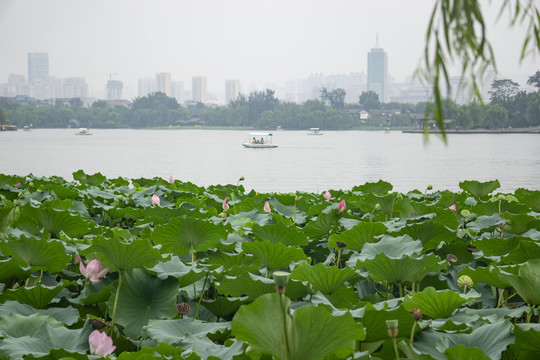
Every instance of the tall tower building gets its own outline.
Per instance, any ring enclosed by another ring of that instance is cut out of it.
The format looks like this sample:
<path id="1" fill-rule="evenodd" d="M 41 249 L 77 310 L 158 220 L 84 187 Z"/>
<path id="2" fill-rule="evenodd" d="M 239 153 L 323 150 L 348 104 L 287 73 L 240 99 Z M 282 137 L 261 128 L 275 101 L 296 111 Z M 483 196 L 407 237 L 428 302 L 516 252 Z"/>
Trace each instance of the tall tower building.
<path id="1" fill-rule="evenodd" d="M 378 36 L 377 34 L 376 44 L 375 48 L 372 48 L 368 55 L 367 90 L 376 92 L 378 94 L 380 102 L 387 102 L 387 79 L 388 75 L 387 60 L 387 54 L 384 49 L 379 47 Z"/>
<path id="2" fill-rule="evenodd" d="M 139 79 L 138 82 L 138 97 L 143 97 L 147 96 L 155 91 L 155 80 L 151 78 L 145 78 L 143 79 Z"/>
<path id="3" fill-rule="evenodd" d="M 225 83 L 225 101 L 227 105 L 231 102 L 236 100 L 238 98 L 240 91 L 240 81 L 238 80 L 226 80 Z"/>
<path id="4" fill-rule="evenodd" d="M 123 83 L 121 81 L 117 80 L 109 80 L 107 83 L 107 100 L 122 100 Z"/>
<path id="5" fill-rule="evenodd" d="M 181 104 L 185 102 L 184 83 L 183 81 L 173 81 L 171 86 L 172 96 L 176 99 L 179 104 Z"/>
<path id="6" fill-rule="evenodd" d="M 196 77 L 192 77 L 192 100 L 195 102 L 203 102 L 207 100 L 207 80 L 206 76 L 194 76 Z"/>
<path id="7" fill-rule="evenodd" d="M 157 92 L 161 92 L 165 94 L 169 97 L 171 96 L 171 74 L 167 72 L 164 72 L 160 73 L 156 73 L 155 90 Z"/>
<path id="8" fill-rule="evenodd" d="M 47 53 L 28 53 L 28 82 L 31 84 L 42 82 L 48 82 L 49 78 L 49 59 Z"/>

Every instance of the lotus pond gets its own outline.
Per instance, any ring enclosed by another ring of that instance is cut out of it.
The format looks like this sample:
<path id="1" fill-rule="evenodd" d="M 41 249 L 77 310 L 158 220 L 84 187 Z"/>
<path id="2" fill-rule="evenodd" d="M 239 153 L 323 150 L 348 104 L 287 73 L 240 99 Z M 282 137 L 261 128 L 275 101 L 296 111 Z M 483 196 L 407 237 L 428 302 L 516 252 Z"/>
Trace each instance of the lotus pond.
<path id="1" fill-rule="evenodd" d="M 462 181 L 459 193 L 425 188 L 404 193 L 392 192 L 392 185 L 383 181 L 356 186 L 351 189 L 314 193 L 268 193 L 246 192 L 240 183 L 205 187 L 172 179 L 109 179 L 98 173 L 90 175 L 78 170 L 70 183 L 62 178 L 0 175 L 0 359 L 81 359 L 105 357 L 123 359 L 280 359 L 284 360 L 337 359 L 537 359 L 540 353 L 540 192 L 520 188 L 513 193 L 498 193 L 499 182 Z"/>

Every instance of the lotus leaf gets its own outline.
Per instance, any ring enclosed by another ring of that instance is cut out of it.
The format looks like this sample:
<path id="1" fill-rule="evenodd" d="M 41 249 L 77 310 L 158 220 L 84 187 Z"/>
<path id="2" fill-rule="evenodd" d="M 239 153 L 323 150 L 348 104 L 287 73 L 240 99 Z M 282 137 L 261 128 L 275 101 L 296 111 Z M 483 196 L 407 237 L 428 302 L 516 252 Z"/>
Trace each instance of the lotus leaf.
<path id="1" fill-rule="evenodd" d="M 29 305 L 37 309 L 45 309 L 60 291 L 69 286 L 75 285 L 77 283 L 65 280 L 62 280 L 62 282 L 54 286 L 47 286 L 40 284 L 28 287 L 20 287 L 16 289 L 8 289 L 1 294 L 0 295 L 0 303 L 10 300 Z"/>
<path id="2" fill-rule="evenodd" d="M 518 264 L 526 262 L 529 260 L 540 259 L 540 242 L 536 242 L 527 240 L 519 240 L 519 245 L 508 253 L 507 255 L 501 257 L 500 264 Z"/>
<path id="3" fill-rule="evenodd" d="M 296 230 L 292 227 L 288 227 L 282 223 L 276 223 L 278 224 L 262 226 L 255 224 L 252 226 L 252 230 L 255 235 L 262 240 L 267 240 L 273 243 L 281 243 L 288 246 L 303 246 L 307 245 L 308 241 L 305 235 Z"/>
<path id="4" fill-rule="evenodd" d="M 36 208 L 32 207 L 27 204 L 27 205 L 21 207 L 21 216 L 27 217 L 33 219 L 34 222 L 43 228 L 49 233 L 54 236 L 57 236 L 62 231 L 72 238 L 80 237 L 88 233 L 91 229 L 95 227 L 95 224 L 77 214 L 72 214 L 66 211 L 62 211 L 51 208 Z"/>
<path id="5" fill-rule="evenodd" d="M 363 328 L 358 325 L 350 314 L 346 314 L 340 317 L 335 317 L 329 312 L 322 308 L 310 305 L 304 306 L 297 310 L 291 315 L 286 312 L 290 303 L 289 299 L 276 294 L 268 294 L 260 297 L 251 304 L 242 306 L 238 311 L 233 319 L 233 334 L 238 339 L 246 341 L 255 350 L 259 352 L 272 355 L 280 359 L 295 360 L 312 360 L 321 359 L 337 351 L 353 352 L 356 340 L 362 340 L 365 336 Z"/>
<path id="6" fill-rule="evenodd" d="M 388 329 L 386 324 L 386 320 L 398 320 L 399 324 L 399 333 L 405 336 L 410 333 L 415 320 L 414 320 L 409 311 L 407 311 L 403 305 L 393 309 L 388 309 L 378 310 L 372 304 L 368 304 L 364 307 L 365 312 L 362 318 L 362 324 L 366 330 L 366 335 L 365 342 L 373 342 L 388 339 Z"/>
<path id="7" fill-rule="evenodd" d="M 94 186 L 103 184 L 103 183 L 108 179 L 100 173 L 99 172 L 92 175 L 87 174 L 82 170 L 78 170 L 72 174 L 74 180 L 79 181 L 81 184 L 92 185 Z"/>
<path id="8" fill-rule="evenodd" d="M 456 239 L 456 234 L 443 225 L 432 220 L 427 221 L 406 226 L 395 235 L 409 235 L 412 239 L 421 241 L 423 245 L 424 250 L 436 249 L 442 242 L 448 244 Z"/>
<path id="9" fill-rule="evenodd" d="M 357 266 L 366 268 L 369 273 L 371 279 L 378 281 L 383 281 L 395 284 L 402 283 L 407 281 L 413 283 L 421 281 L 428 273 L 433 272 L 437 273 L 445 269 L 449 266 L 446 262 L 442 262 L 438 256 L 431 254 L 418 257 L 411 257 L 406 255 L 399 258 L 393 258 L 389 257 L 384 253 L 379 253 L 372 259 L 367 259 L 360 263 L 357 263 Z"/>
<path id="10" fill-rule="evenodd" d="M 524 213 L 516 214 L 511 214 L 506 211 L 503 215 L 506 220 L 503 226 L 503 230 L 510 233 L 518 235 L 524 234 L 526 232 L 530 229 L 540 229 L 540 220 L 533 216 L 528 215 Z"/>
<path id="11" fill-rule="evenodd" d="M 375 242 L 377 236 L 382 235 L 386 232 L 387 228 L 383 223 L 376 223 L 361 221 L 349 230 L 347 230 L 340 234 L 335 234 L 331 235 L 328 242 L 330 247 L 337 248 L 336 242 L 339 241 L 346 244 L 346 248 L 351 250 L 362 251 L 364 244 Z"/>
<path id="12" fill-rule="evenodd" d="M 204 300 L 203 299 L 202 303 L 208 310 L 220 318 L 223 318 L 235 313 L 240 306 L 247 303 L 247 297 L 237 298 L 218 297 L 214 299 Z"/>
<path id="13" fill-rule="evenodd" d="M 80 315 L 78 311 L 72 307 L 62 308 L 36 309 L 26 304 L 22 304 L 16 301 L 7 301 L 0 305 L 0 317 L 4 317 L 11 313 L 17 314 L 25 316 L 29 316 L 36 313 L 52 317 L 59 322 L 68 325 L 72 325 L 78 321 Z"/>
<path id="14" fill-rule="evenodd" d="M 328 213 L 322 213 L 317 217 L 315 221 L 308 222 L 304 229 L 304 234 L 311 238 L 321 238 L 327 235 L 335 225 L 337 221 L 336 216 L 337 210 L 334 209 Z"/>
<path id="15" fill-rule="evenodd" d="M 275 283 L 273 280 L 252 274 L 247 272 L 244 272 L 236 277 L 225 277 L 218 286 L 219 293 L 228 296 L 236 297 L 247 296 L 253 300 L 262 295 L 275 292 Z M 299 281 L 295 281 L 289 280 L 286 290 L 286 295 L 293 300 L 295 300 L 308 294 L 307 288 Z"/>
<path id="16" fill-rule="evenodd" d="M 377 181 L 379 182 L 367 182 L 363 185 L 355 186 L 352 189 L 353 192 L 359 191 L 364 193 L 368 193 L 383 194 L 390 192 L 393 188 L 393 185 L 385 181 L 381 180 Z"/>
<path id="17" fill-rule="evenodd" d="M 173 360 L 180 360 L 184 358 L 182 355 L 182 348 L 173 346 L 165 343 L 160 343 L 155 347 L 149 347 L 143 346 L 139 351 L 133 352 L 124 352 L 120 354 L 117 358 L 117 360 L 140 360 L 155 359 L 158 355 L 162 358 Z"/>
<path id="18" fill-rule="evenodd" d="M 124 274 L 125 279 L 121 286 L 118 301 L 116 316 L 116 322 L 124 327 L 124 331 L 128 337 L 136 338 L 142 335 L 143 327 L 147 325 L 150 319 L 173 318 L 176 314 L 175 308 L 179 286 L 176 279 L 170 278 L 163 280 L 153 277 L 145 271 L 141 269 L 134 269 Z M 108 303 L 109 313 L 113 314 L 114 296 L 111 295 Z M 116 288 L 112 288 L 111 294 L 116 293 Z"/>
<path id="19" fill-rule="evenodd" d="M 460 276 L 465 275 L 469 276 L 473 280 L 475 284 L 484 283 L 495 287 L 500 289 L 504 289 L 511 286 L 509 282 L 499 275 L 501 274 L 501 268 L 494 266 L 490 266 L 488 267 L 479 267 L 475 269 L 468 267 L 463 268 L 459 273 Z"/>
<path id="20" fill-rule="evenodd" d="M 155 273 L 158 278 L 164 280 L 170 277 L 174 278 L 178 280 L 181 288 L 192 284 L 205 277 L 208 272 L 203 269 L 199 268 L 195 265 L 186 265 L 176 256 L 172 256 L 170 260 L 165 262 L 160 262 L 152 268 L 148 268 L 148 271 Z"/>
<path id="21" fill-rule="evenodd" d="M 520 354 L 520 358 L 533 359 L 537 357 L 540 352 L 540 324 L 530 324 L 517 324 L 514 326 L 515 344 L 514 349 L 521 353 L 526 353 L 524 354 Z"/>
<path id="22" fill-rule="evenodd" d="M 485 182 L 471 181 L 464 181 L 459 183 L 459 187 L 465 191 L 471 194 L 477 198 L 481 198 L 486 196 L 494 191 L 499 188 L 500 188 L 500 184 L 498 180 Z"/>
<path id="23" fill-rule="evenodd" d="M 447 348 L 444 353 L 446 359 L 451 360 L 490 360 L 490 356 L 489 358 L 484 351 L 476 347 L 470 347 L 460 344 Z"/>
<path id="24" fill-rule="evenodd" d="M 501 215 L 497 214 L 494 214 L 490 216 L 480 216 L 475 220 L 467 223 L 465 228 L 471 230 L 476 233 L 485 232 L 490 232 L 496 229 L 497 226 L 500 225 L 503 219 Z"/>
<path id="25" fill-rule="evenodd" d="M 351 259 L 348 263 L 354 267 L 357 261 L 364 261 L 367 259 L 374 259 L 379 254 L 383 253 L 390 258 L 400 258 L 406 255 L 411 256 L 421 254 L 423 249 L 420 240 L 414 240 L 408 235 L 404 235 L 397 237 L 393 237 L 386 235 L 381 238 L 381 240 L 375 243 L 371 243 L 365 244 L 363 249 L 357 257 L 351 257 Z"/>
<path id="26" fill-rule="evenodd" d="M 312 286 L 315 291 L 319 291 L 325 295 L 331 295 L 347 281 L 354 279 L 358 276 L 352 269 L 346 268 L 340 269 L 334 266 L 328 267 L 321 263 L 311 266 L 305 262 L 302 262 L 295 267 L 291 274 L 291 279 L 296 279 L 302 281 L 307 281 Z"/>
<path id="27" fill-rule="evenodd" d="M 517 275 L 513 274 L 501 273 L 499 276 L 503 279 L 509 282 L 528 305 L 533 305 L 537 306 L 540 305 L 540 259 L 534 259 L 536 260 L 531 260 L 525 263 L 520 267 Z"/>
<path id="28" fill-rule="evenodd" d="M 480 296 L 478 293 L 471 291 L 467 294 L 459 294 L 451 290 L 446 290 L 438 291 L 431 287 L 427 287 L 422 291 L 411 296 L 407 294 L 402 302 L 408 311 L 411 311 L 415 308 L 419 308 L 425 316 L 434 319 L 447 318 L 461 305 Z"/>
<path id="29" fill-rule="evenodd" d="M 302 249 L 291 246 L 287 246 L 281 243 L 272 243 L 268 241 L 256 241 L 254 242 L 245 242 L 241 245 L 244 252 L 253 254 L 256 258 L 270 270 L 280 269 L 288 266 L 292 261 L 296 262 L 307 259 L 307 258 Z"/>
<path id="30" fill-rule="evenodd" d="M 518 197 L 519 201 L 520 202 L 525 204 L 529 206 L 532 210 L 536 212 L 540 212 L 540 191 L 537 190 L 533 191 L 521 188 L 520 188 L 515 191 L 516 197 Z"/>
<path id="31" fill-rule="evenodd" d="M 14 257 L 4 260 L 0 260 L 0 283 L 5 283 L 12 279 L 25 279 L 30 273 L 30 269 L 23 269 L 24 263 L 23 261 Z"/>

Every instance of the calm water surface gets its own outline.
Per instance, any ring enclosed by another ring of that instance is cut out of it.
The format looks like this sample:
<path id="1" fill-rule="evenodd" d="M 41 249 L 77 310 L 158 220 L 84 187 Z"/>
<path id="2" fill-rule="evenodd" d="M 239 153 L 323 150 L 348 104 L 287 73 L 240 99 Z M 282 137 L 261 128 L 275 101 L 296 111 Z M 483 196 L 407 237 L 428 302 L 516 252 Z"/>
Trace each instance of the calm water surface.
<path id="1" fill-rule="evenodd" d="M 247 138 L 248 131 L 216 130 L 110 130 L 92 129 L 93 136 L 75 136 L 75 129 L 36 129 L 29 132 L 0 132 L 0 173 L 8 174 L 46 176 L 56 175 L 72 181 L 72 173 L 80 169 L 91 174 L 99 172 L 108 177 L 148 178 L 159 177 L 166 179 L 170 176 L 202 186 L 221 184 L 235 184 L 240 176 L 245 176 L 244 188 L 265 192 L 281 192 L 300 191 L 319 192 L 329 189 L 350 189 L 354 186 L 382 179 L 391 183 L 395 191 L 406 192 L 415 189 L 422 190 L 431 183 L 435 190 L 459 190 L 459 182 L 465 180 L 484 181 L 498 179 L 501 184 L 500 192 L 511 192 L 520 187 L 540 191 L 540 134 L 450 134 L 446 145 L 433 135 L 425 146 L 421 134 L 404 134 L 400 132 L 327 131 L 321 136 L 307 136 L 307 131 L 275 131 L 273 142 L 280 146 L 274 149 L 248 149 L 240 146 Z"/>

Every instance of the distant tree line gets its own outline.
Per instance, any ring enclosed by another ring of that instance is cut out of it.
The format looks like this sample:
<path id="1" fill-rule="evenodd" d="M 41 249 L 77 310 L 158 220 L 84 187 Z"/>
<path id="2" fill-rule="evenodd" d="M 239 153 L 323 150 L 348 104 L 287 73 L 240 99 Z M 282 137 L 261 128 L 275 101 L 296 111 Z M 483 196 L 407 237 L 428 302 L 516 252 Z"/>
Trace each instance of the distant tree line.
<path id="1" fill-rule="evenodd" d="M 418 126 L 418 117 L 431 119 L 436 108 L 433 102 L 424 102 L 413 105 L 394 102 L 381 103 L 376 93 L 372 91 L 362 92 L 356 104 L 345 104 L 346 90 L 322 88 L 320 98 L 299 104 L 284 102 L 276 98 L 273 90 L 254 91 L 247 95 L 242 94 L 227 106 L 219 107 L 208 107 L 201 103 L 188 107 L 181 107 L 176 100 L 159 92 L 134 99 L 130 109 L 120 105 L 113 107 L 103 100 L 94 102 L 89 108 L 84 108 L 80 99 L 71 99 L 67 102 L 59 101 L 52 105 L 21 104 L 6 98 L 0 98 L 0 123 L 43 128 L 86 127 L 93 128 L 139 128 L 164 127 L 194 124 L 193 119 L 202 119 L 207 126 L 220 127 L 241 127 L 263 129 L 274 129 L 278 126 L 288 129 L 306 129 L 313 127 L 329 130 L 359 129 L 369 126 L 394 126 L 405 127 Z M 447 128 L 477 129 L 482 128 L 490 129 L 510 127 L 516 128 L 540 126 L 540 70 L 528 79 L 527 84 L 539 90 L 530 94 L 520 89 L 518 84 L 509 79 L 494 81 L 490 92 L 490 102 L 486 105 L 474 101 L 466 105 L 460 106 L 448 98 L 442 101 L 444 118 L 453 120 Z M 368 120 L 361 120 L 357 111 L 361 109 L 369 110 Z"/>

